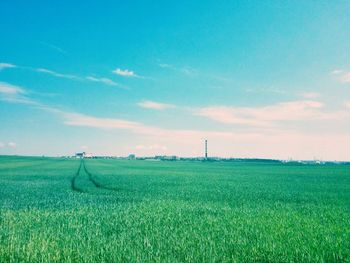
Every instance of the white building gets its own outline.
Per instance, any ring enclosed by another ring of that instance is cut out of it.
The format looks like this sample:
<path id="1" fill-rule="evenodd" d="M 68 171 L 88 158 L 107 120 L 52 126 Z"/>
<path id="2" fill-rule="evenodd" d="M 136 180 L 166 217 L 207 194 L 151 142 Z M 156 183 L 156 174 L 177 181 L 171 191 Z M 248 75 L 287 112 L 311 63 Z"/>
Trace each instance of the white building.
<path id="1" fill-rule="evenodd" d="M 93 154 L 92 153 L 80 152 L 82 153 L 77 153 L 76 152 L 75 157 L 79 159 L 84 158 L 92 158 L 93 156 Z"/>

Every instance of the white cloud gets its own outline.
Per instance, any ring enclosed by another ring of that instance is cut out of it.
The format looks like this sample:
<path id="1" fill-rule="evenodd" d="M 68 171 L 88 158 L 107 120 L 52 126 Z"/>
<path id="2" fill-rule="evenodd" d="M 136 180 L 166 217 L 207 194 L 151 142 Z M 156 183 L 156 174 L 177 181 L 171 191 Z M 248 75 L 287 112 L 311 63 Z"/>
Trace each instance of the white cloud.
<path id="1" fill-rule="evenodd" d="M 177 67 L 172 65 L 163 63 L 159 63 L 158 66 L 162 68 L 171 70 L 179 72 L 184 74 L 188 76 L 193 76 L 198 74 L 198 70 L 188 66 L 181 67 Z"/>
<path id="2" fill-rule="evenodd" d="M 0 93 L 11 95 L 19 94 L 23 94 L 25 93 L 24 89 L 21 88 L 17 86 L 12 85 L 8 83 L 2 82 L 0 82 Z"/>
<path id="3" fill-rule="evenodd" d="M 0 70 L 8 68 L 15 68 L 16 66 L 16 65 L 8 63 L 0 63 Z"/>
<path id="4" fill-rule="evenodd" d="M 176 107 L 174 105 L 170 104 L 161 103 L 152 101 L 142 101 L 143 102 L 139 102 L 137 105 L 143 108 L 145 108 L 157 110 L 163 110 L 172 108 Z"/>
<path id="5" fill-rule="evenodd" d="M 74 75 L 66 74 L 59 73 L 48 69 L 42 68 L 37 68 L 36 71 L 42 73 L 48 74 L 53 76 L 61 78 L 74 79 L 78 80 L 82 78 L 79 77 Z"/>
<path id="6" fill-rule="evenodd" d="M 340 79 L 341 82 L 346 83 L 350 83 L 350 73 L 346 73 L 342 75 Z"/>
<path id="7" fill-rule="evenodd" d="M 350 83 L 350 72 L 347 72 L 341 69 L 336 69 L 332 71 L 331 74 L 336 76 L 336 78 L 339 82 L 346 83 Z"/>
<path id="8" fill-rule="evenodd" d="M 112 71 L 115 74 L 125 77 L 137 77 L 137 76 L 133 71 L 127 70 L 128 69 L 123 70 L 119 68 L 116 69 Z"/>
<path id="9" fill-rule="evenodd" d="M 94 117 L 82 114 L 77 113 L 65 112 L 61 112 L 65 118 L 65 124 L 75 126 L 83 126 L 99 128 L 106 129 L 125 129 L 136 130 L 143 127 L 138 123 L 119 119 L 101 118 Z"/>
<path id="10" fill-rule="evenodd" d="M 25 96 L 10 96 L 6 97 L 0 97 L 0 100 L 5 101 L 10 103 L 21 104 L 25 104 L 35 106 L 41 106 L 40 103 L 37 102 Z"/>
<path id="11" fill-rule="evenodd" d="M 124 130 L 129 131 L 135 134 L 149 136 L 160 139 L 172 138 L 176 138 L 182 140 L 193 140 L 193 137 L 202 138 L 210 137 L 219 136 L 223 138 L 227 137 L 231 137 L 233 134 L 230 132 L 204 131 L 198 130 L 168 129 L 151 126 L 146 125 L 140 122 L 137 122 L 120 119 L 108 118 L 99 118 L 78 113 L 72 113 L 59 111 L 61 112 L 57 112 L 63 117 L 65 125 L 74 126 L 91 127 L 100 129 L 111 130 Z"/>
<path id="12" fill-rule="evenodd" d="M 3 148 L 8 147 L 13 148 L 17 147 L 17 144 L 13 142 L 10 142 L 6 143 L 0 142 L 0 148 Z"/>
<path id="13" fill-rule="evenodd" d="M 92 76 L 83 77 L 75 75 L 69 74 L 65 74 L 61 73 L 45 68 L 19 67 L 21 68 L 27 70 L 35 71 L 41 73 L 47 74 L 55 77 L 81 81 L 85 80 L 93 82 L 98 82 L 106 85 L 113 86 L 118 86 L 124 88 L 116 82 L 108 78 L 102 77 L 99 78 Z M 133 77 L 144 78 L 142 77 L 137 75 L 133 72 L 132 71 L 124 70 L 117 69 L 115 73 L 120 75 Z M 8 63 L 0 63 L 0 70 L 7 68 L 11 68 L 18 67 L 16 65 Z"/>
<path id="14" fill-rule="evenodd" d="M 159 65 L 158 63 L 159 67 L 164 68 L 175 69 L 174 66 L 173 66 L 169 64 L 164 63 L 160 63 Z"/>
<path id="15" fill-rule="evenodd" d="M 341 69 L 333 69 L 335 70 L 331 71 L 331 74 L 336 75 L 343 73 L 343 70 Z"/>
<path id="16" fill-rule="evenodd" d="M 86 79 L 93 82 L 99 82 L 107 85 L 114 86 L 118 86 L 118 83 L 117 83 L 110 79 L 106 78 L 98 78 L 90 76 L 87 76 Z"/>
<path id="17" fill-rule="evenodd" d="M 8 145 L 9 147 L 13 148 L 17 147 L 17 144 L 13 142 L 9 142 Z"/>
<path id="18" fill-rule="evenodd" d="M 305 93 L 301 93 L 301 96 L 307 99 L 315 99 L 320 97 L 321 95 L 320 93 L 314 92 L 303 92 Z"/>
<path id="19" fill-rule="evenodd" d="M 205 107 L 192 110 L 193 115 L 202 116 L 215 121 L 228 124 L 236 124 L 254 126 L 260 126 L 271 127 L 281 123 L 302 121 L 327 120 L 341 120 L 344 116 L 345 112 L 327 112 L 323 110 L 324 105 L 321 102 L 308 100 L 285 102 L 267 106 L 259 107 L 241 107 L 219 106 Z"/>
<path id="20" fill-rule="evenodd" d="M 349 109 L 350 109 L 350 101 L 348 101 L 345 103 L 345 107 Z"/>
<path id="21" fill-rule="evenodd" d="M 104 78 L 104 77 L 99 78 L 91 76 L 88 76 L 84 78 L 76 75 L 66 74 L 59 73 L 48 69 L 42 68 L 36 68 L 38 69 L 34 69 L 38 72 L 48 74 L 59 78 L 63 78 L 80 81 L 86 80 L 87 81 L 102 83 L 102 84 L 112 86 L 119 86 L 120 88 L 120 85 L 114 81 L 108 78 Z"/>
<path id="22" fill-rule="evenodd" d="M 28 93 L 24 88 L 7 83 L 3 82 L 0 82 L 0 100 L 12 103 L 21 104 L 34 105 L 38 106 L 40 104 L 38 103 L 27 96 Z"/>

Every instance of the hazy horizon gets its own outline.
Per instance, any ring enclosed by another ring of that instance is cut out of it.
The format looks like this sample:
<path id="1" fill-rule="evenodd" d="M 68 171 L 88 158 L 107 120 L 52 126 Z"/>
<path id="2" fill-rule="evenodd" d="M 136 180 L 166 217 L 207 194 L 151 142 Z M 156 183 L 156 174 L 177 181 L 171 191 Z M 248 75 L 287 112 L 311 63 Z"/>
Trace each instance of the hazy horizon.
<path id="1" fill-rule="evenodd" d="M 169 155 L 195 157 L 204 155 L 204 139 L 208 139 L 210 156 L 241 158 L 256 158 L 310 160 L 316 159 L 350 161 L 350 56 L 349 51 L 350 1 L 273 1 L 269 2 L 253 1 L 178 1 L 174 3 L 152 3 L 144 1 L 129 2 L 109 1 L 99 3 L 34 1 L 36 2 L 2 1 L 0 5 L 0 134 L 0 155 L 46 155 L 50 156 L 71 155 L 79 151 L 91 152 L 96 155 L 110 155 L 125 156 L 132 153 L 138 156 Z"/>

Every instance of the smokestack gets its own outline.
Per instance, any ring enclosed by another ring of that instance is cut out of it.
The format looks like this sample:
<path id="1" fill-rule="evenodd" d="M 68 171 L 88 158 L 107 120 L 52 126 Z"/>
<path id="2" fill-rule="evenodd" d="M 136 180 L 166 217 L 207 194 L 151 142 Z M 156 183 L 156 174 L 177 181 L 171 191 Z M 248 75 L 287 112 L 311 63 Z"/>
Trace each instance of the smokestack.
<path id="1" fill-rule="evenodd" d="M 205 140 L 205 159 L 209 158 L 208 157 L 207 146 L 207 140 Z"/>

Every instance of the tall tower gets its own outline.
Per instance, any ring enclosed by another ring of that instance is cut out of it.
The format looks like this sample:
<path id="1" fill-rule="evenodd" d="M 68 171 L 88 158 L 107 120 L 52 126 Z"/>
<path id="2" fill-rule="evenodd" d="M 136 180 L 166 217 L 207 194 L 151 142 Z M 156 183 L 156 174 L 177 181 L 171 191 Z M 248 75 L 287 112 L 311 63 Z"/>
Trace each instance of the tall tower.
<path id="1" fill-rule="evenodd" d="M 207 146 L 207 140 L 205 140 L 205 159 L 209 158 L 208 157 Z"/>

